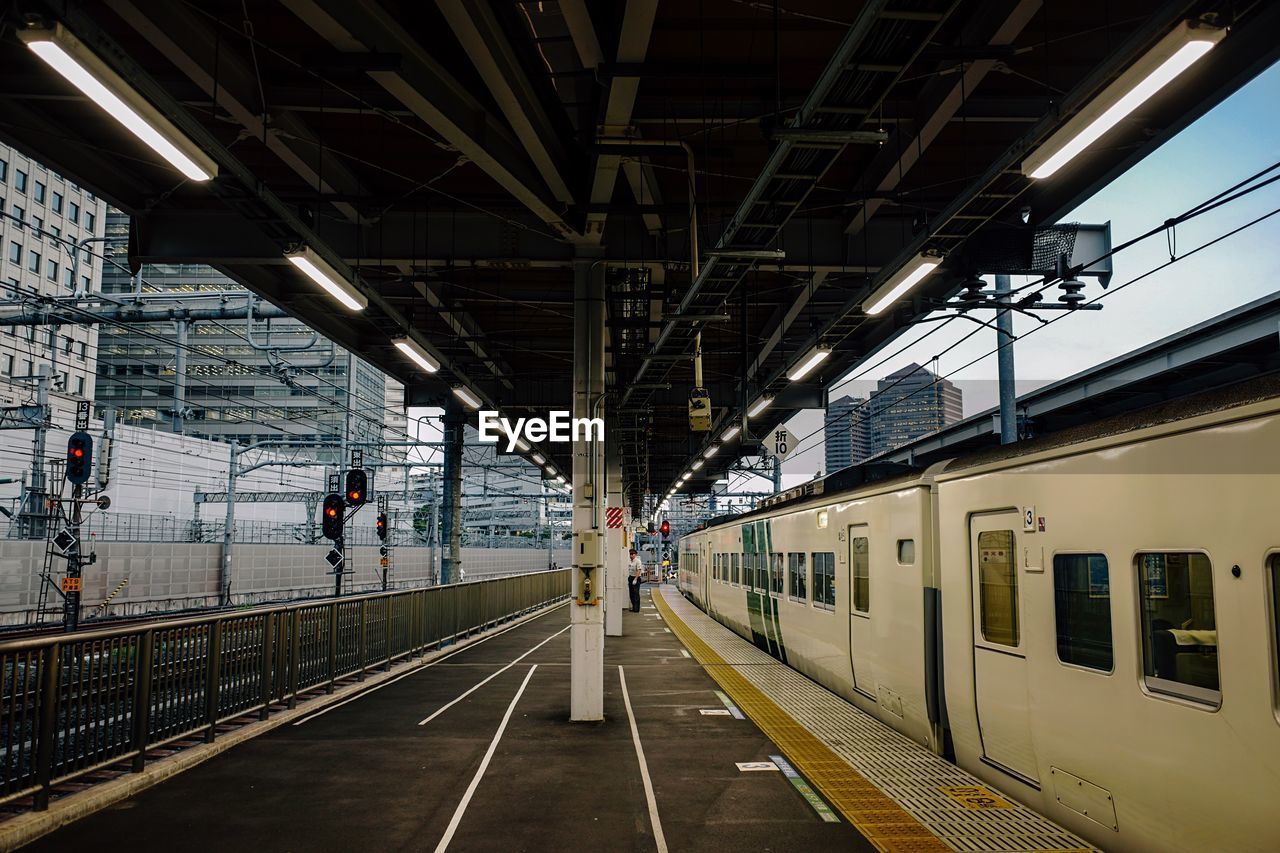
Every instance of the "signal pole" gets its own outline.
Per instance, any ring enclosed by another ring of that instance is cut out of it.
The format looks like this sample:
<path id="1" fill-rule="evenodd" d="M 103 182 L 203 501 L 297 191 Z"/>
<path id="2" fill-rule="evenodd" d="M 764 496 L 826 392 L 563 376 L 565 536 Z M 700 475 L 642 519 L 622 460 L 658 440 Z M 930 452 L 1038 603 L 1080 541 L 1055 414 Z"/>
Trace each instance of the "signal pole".
<path id="1" fill-rule="evenodd" d="M 69 440 L 65 476 L 73 485 L 71 512 L 68 529 L 71 541 L 65 550 L 66 569 L 62 587 L 64 595 L 64 626 L 66 631 L 73 632 L 78 629 L 82 588 L 82 560 L 80 534 L 82 519 L 82 504 L 84 485 L 88 478 L 92 462 L 92 438 L 87 434 L 89 414 L 89 401 L 80 401 L 77 406 L 76 431 Z"/>

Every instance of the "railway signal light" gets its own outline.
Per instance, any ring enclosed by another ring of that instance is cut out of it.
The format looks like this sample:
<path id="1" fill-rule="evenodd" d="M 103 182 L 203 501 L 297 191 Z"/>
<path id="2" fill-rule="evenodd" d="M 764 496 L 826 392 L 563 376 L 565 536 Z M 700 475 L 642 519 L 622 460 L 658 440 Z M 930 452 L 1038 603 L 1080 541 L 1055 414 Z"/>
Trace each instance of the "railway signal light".
<path id="1" fill-rule="evenodd" d="M 354 469 L 347 472 L 346 479 L 346 501 L 351 506 L 362 506 L 367 500 L 367 473 L 362 469 Z"/>
<path id="2" fill-rule="evenodd" d="M 322 512 L 322 532 L 325 537 L 335 541 L 341 539 L 343 535 L 345 506 L 342 495 L 330 494 L 324 498 Z"/>
<path id="3" fill-rule="evenodd" d="M 376 522 L 376 529 L 379 540 L 386 540 L 388 531 L 388 517 L 386 512 L 380 512 L 377 517 Z"/>
<path id="4" fill-rule="evenodd" d="M 67 481 L 77 485 L 83 484 L 89 479 L 92 460 L 93 444 L 92 437 L 84 431 L 79 431 L 70 436 L 68 444 L 65 477 Z"/>
<path id="5" fill-rule="evenodd" d="M 660 528 L 661 533 L 664 537 L 670 535 L 670 525 L 669 521 L 664 519 L 661 523 Z"/>

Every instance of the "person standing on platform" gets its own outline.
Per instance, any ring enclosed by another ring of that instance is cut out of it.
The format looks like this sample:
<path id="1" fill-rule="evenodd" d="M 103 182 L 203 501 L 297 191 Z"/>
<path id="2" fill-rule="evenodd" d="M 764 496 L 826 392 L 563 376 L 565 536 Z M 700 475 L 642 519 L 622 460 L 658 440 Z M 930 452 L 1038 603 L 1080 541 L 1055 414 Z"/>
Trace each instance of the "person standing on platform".
<path id="1" fill-rule="evenodd" d="M 631 608 L 632 612 L 640 612 L 640 590 L 643 578 L 644 567 L 635 548 L 629 550 L 630 556 L 628 567 L 628 580 Z"/>

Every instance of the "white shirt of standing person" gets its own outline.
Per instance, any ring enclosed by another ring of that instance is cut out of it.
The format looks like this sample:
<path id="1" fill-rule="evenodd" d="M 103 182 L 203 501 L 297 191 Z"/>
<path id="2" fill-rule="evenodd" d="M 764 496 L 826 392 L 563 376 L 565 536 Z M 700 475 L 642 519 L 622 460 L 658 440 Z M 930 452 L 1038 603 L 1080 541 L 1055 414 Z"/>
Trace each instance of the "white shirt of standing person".
<path id="1" fill-rule="evenodd" d="M 629 577 L 636 580 L 640 580 L 643 576 L 644 565 L 638 555 L 633 555 L 630 559 L 628 569 Z"/>

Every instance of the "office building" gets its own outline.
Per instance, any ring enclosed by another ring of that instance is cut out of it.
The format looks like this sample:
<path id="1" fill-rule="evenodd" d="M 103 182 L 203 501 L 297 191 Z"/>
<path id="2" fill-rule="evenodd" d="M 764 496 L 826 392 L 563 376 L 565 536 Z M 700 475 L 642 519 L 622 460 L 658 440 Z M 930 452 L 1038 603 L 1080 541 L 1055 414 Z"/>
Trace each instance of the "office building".
<path id="1" fill-rule="evenodd" d="M 870 455 L 870 438 L 867 417 L 866 400 L 846 395 L 829 403 L 824 419 L 825 469 L 828 474 L 862 461 Z"/>
<path id="2" fill-rule="evenodd" d="M 935 431 L 960 420 L 962 416 L 962 392 L 953 383 L 936 375 L 919 365 L 913 363 L 879 380 L 875 394 L 870 401 L 869 435 L 870 455 L 874 456 L 918 437 Z"/>
<path id="3" fill-rule="evenodd" d="M 0 144 L 0 292 L 0 310 L 6 315 L 23 315 L 43 306 L 35 301 L 43 297 L 69 297 L 97 290 L 103 270 L 105 203 L 89 192 L 12 148 Z M 72 421 L 78 401 L 94 397 L 94 362 L 98 333 L 93 326 L 33 325 L 0 326 L 0 406 L 20 405 L 36 399 L 38 375 L 49 376 L 49 399 L 55 424 Z"/>

